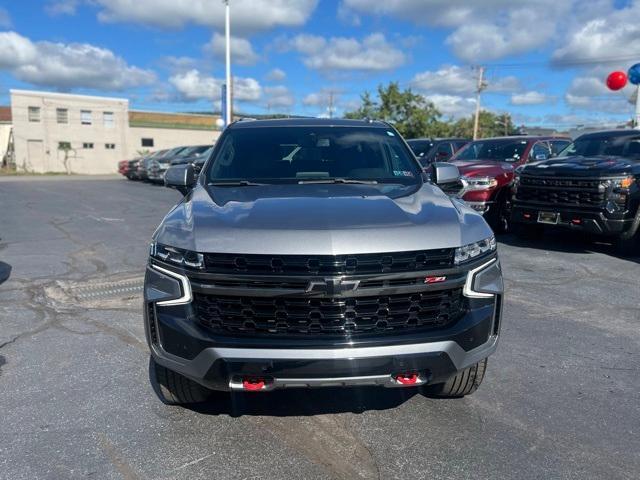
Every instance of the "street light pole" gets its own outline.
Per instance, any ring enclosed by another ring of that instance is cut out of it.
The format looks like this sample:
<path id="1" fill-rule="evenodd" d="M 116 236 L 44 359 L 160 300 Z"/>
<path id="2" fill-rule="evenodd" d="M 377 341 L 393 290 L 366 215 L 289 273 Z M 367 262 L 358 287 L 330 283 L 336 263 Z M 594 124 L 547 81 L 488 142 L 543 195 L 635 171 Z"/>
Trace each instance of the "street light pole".
<path id="1" fill-rule="evenodd" d="M 226 107 L 225 115 L 226 121 L 226 126 L 232 122 L 232 96 L 231 59 L 231 54 L 230 21 L 230 11 L 229 0 L 224 0 L 225 6 L 225 36 L 226 44 L 225 48 L 226 66 L 226 98 L 225 96 L 226 103 L 225 107 Z"/>

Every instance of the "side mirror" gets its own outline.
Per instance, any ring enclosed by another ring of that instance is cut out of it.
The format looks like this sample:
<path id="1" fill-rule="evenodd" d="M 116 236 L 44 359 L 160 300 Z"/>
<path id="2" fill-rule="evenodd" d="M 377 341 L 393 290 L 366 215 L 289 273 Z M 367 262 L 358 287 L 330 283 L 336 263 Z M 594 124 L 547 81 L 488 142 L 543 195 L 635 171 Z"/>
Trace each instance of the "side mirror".
<path id="1" fill-rule="evenodd" d="M 165 174 L 164 179 L 165 187 L 174 188 L 179 191 L 185 196 L 195 185 L 197 180 L 192 164 L 186 164 L 184 165 L 175 165 L 168 168 Z"/>
<path id="2" fill-rule="evenodd" d="M 433 175 L 432 177 L 435 183 L 439 185 L 451 183 L 458 181 L 460 177 L 460 173 L 457 167 L 451 163 L 441 162 L 435 162 L 431 164 Z"/>
<path id="3" fill-rule="evenodd" d="M 545 154 L 539 154 L 535 155 L 535 161 L 547 160 L 549 157 Z"/>

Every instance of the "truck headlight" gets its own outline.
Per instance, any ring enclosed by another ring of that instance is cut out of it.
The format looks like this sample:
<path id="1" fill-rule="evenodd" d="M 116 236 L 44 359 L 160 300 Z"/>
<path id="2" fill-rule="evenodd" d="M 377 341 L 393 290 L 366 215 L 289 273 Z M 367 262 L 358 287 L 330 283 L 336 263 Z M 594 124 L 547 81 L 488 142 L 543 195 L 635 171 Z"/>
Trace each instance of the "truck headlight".
<path id="1" fill-rule="evenodd" d="M 171 263 L 185 267 L 191 268 L 204 269 L 205 265 L 203 254 L 160 244 L 153 242 L 150 246 L 150 256 L 168 263 Z"/>
<path id="2" fill-rule="evenodd" d="M 635 179 L 632 175 L 628 177 L 613 179 L 611 181 L 611 185 L 613 189 L 628 189 L 634 183 Z"/>
<path id="3" fill-rule="evenodd" d="M 460 179 L 463 184 L 464 191 L 487 190 L 497 187 L 498 183 L 496 179 L 492 177 L 472 177 L 462 176 Z"/>
<path id="4" fill-rule="evenodd" d="M 495 251 L 497 247 L 495 238 L 493 235 L 486 239 L 456 248 L 454 256 L 454 263 L 457 265 L 467 262 Z"/>

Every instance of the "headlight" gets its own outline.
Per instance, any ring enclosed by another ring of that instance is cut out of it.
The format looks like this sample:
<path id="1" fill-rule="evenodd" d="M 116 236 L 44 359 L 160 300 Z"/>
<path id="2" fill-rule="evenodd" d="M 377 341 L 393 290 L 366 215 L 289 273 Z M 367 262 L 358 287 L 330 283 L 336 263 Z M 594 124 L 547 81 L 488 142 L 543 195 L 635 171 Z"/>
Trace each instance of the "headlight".
<path id="1" fill-rule="evenodd" d="M 472 243 L 455 249 L 454 259 L 454 263 L 458 265 L 495 251 L 497 247 L 495 237 L 493 236 L 481 241 Z"/>
<path id="2" fill-rule="evenodd" d="M 486 190 L 497 187 L 498 183 L 496 179 L 492 177 L 472 177 L 462 176 L 461 180 L 464 186 L 464 191 L 481 190 Z"/>
<path id="3" fill-rule="evenodd" d="M 611 186 L 615 189 L 628 189 L 634 183 L 635 179 L 632 175 L 628 177 L 613 179 L 611 181 Z"/>
<path id="4" fill-rule="evenodd" d="M 150 246 L 150 256 L 168 263 L 171 263 L 185 267 L 191 268 L 204 269 L 205 264 L 203 254 L 160 244 L 153 242 Z"/>

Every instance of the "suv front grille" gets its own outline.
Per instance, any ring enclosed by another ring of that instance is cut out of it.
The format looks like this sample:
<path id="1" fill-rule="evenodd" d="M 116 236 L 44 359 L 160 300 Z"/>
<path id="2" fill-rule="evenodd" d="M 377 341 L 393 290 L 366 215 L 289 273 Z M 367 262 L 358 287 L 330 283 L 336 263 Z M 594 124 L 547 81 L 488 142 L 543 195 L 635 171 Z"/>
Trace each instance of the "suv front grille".
<path id="1" fill-rule="evenodd" d="M 528 203 L 552 205 L 561 205 L 579 207 L 599 207 L 605 202 L 606 192 L 606 184 L 603 180 L 589 179 L 526 176 L 522 175 L 519 180 L 516 196 L 517 200 Z"/>
<path id="2" fill-rule="evenodd" d="M 215 253 L 205 254 L 205 266 L 207 273 L 220 273 L 258 275 L 341 275 L 397 273 L 446 268 L 453 266 L 453 249 L 436 249 L 423 251 L 380 253 L 382 254 L 326 255 L 263 255 L 219 254 Z"/>
<path id="3" fill-rule="evenodd" d="M 240 296 L 223 296 L 195 293 L 193 303 L 199 320 L 202 325 L 218 333 L 237 334 L 271 334 L 282 335 L 311 334 L 319 335 L 328 334 L 338 335 L 381 334 L 412 329 L 434 329 L 446 327 L 459 319 L 465 311 L 461 287 L 447 290 L 366 297 L 329 298 L 289 297 L 276 298 Z"/>

